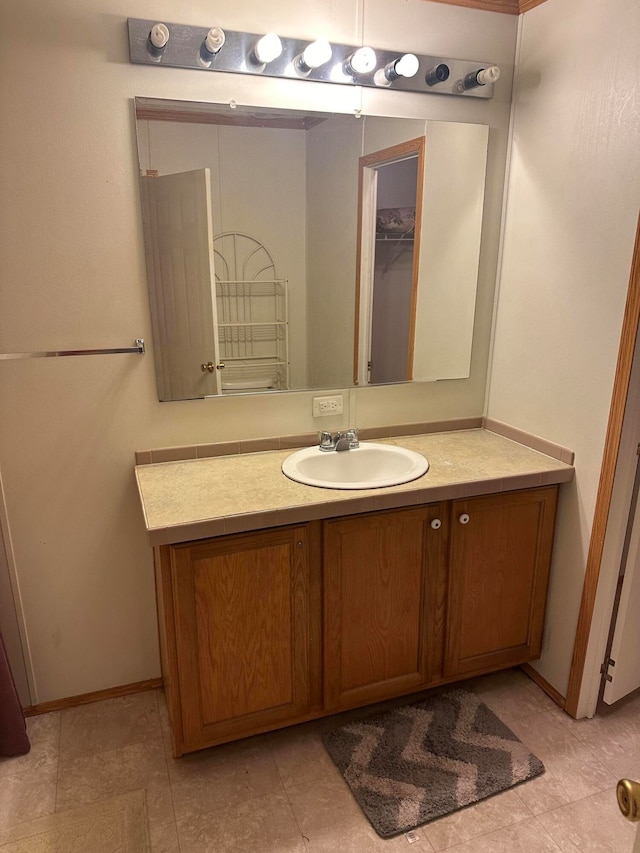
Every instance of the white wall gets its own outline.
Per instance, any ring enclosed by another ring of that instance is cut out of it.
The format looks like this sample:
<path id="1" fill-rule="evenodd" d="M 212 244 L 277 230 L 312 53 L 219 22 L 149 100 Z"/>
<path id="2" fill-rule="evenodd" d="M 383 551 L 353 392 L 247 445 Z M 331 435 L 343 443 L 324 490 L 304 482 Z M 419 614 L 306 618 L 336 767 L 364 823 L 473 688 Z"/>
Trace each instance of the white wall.
<path id="1" fill-rule="evenodd" d="M 353 340 L 355 317 L 355 299 L 358 184 L 358 158 L 361 153 L 362 122 L 348 116 L 317 124 L 307 132 L 307 196 L 314 201 L 307 210 L 307 292 L 308 320 L 306 325 L 309 387 L 336 387 L 353 384 Z M 337 149 L 341 156 L 334 156 Z"/>
<path id="2" fill-rule="evenodd" d="M 562 695 L 566 690 L 593 516 L 640 199 L 640 87 L 640 7 L 635 0 L 550 0 L 524 15 L 515 102 L 514 135 L 502 269 L 488 407 L 488 415 L 576 450 L 576 480 L 562 489 L 542 661 L 536 667 Z"/>
<path id="3" fill-rule="evenodd" d="M 490 124 L 489 185 L 472 372 L 470 380 L 357 391 L 344 418 L 361 426 L 482 414 L 498 240 L 516 22 L 513 17 L 417 0 L 335 0 L 219 2 L 180 3 L 173 0 L 3 0 L 0 12 L 0 100 L 3 132 L 0 136 L 0 255 L 3 259 L 0 304 L 0 351 L 129 346 L 140 335 L 150 343 L 148 354 L 2 362 L 0 366 L 0 466 L 6 494 L 7 518 L 36 680 L 36 703 L 158 676 L 159 672 L 151 551 L 146 538 L 132 473 L 135 449 L 311 431 L 319 426 L 311 417 L 311 393 L 158 404 L 156 397 L 145 272 L 132 103 L 133 96 L 224 101 L 348 111 L 361 107 L 383 113 Z M 286 36 L 325 36 L 338 41 L 497 61 L 505 70 L 492 101 L 361 91 L 355 88 L 132 65 L 128 62 L 127 15 L 257 32 L 278 29 Z"/>

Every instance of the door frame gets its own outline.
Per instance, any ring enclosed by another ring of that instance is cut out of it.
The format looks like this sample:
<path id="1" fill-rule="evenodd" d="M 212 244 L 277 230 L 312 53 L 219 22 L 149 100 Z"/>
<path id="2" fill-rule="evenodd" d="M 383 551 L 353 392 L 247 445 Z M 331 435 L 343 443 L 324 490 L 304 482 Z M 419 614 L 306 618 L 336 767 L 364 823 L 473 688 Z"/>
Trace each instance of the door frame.
<path id="1" fill-rule="evenodd" d="M 3 576 L 1 580 L 0 588 L 9 592 L 7 606 L 2 612 L 8 613 L 8 621 L 3 621 L 2 628 L 3 638 L 17 691 L 22 705 L 26 708 L 37 703 L 37 695 L 33 665 L 29 650 L 28 637 L 10 535 L 2 478 L 0 472 L 0 572 Z"/>
<path id="2" fill-rule="evenodd" d="M 373 275 L 375 260 L 375 212 L 373 205 L 376 195 L 378 169 L 391 163 L 416 157 L 418 161 L 417 176 L 414 240 L 407 375 L 408 382 L 412 379 L 416 317 L 424 181 L 425 149 L 426 137 L 422 136 L 372 153 L 359 158 L 357 244 L 354 337 L 354 358 L 353 375 L 354 385 L 366 385 L 367 381 L 359 381 L 368 376 L 368 363 L 371 340 L 372 299 L 373 291 Z"/>
<path id="3" fill-rule="evenodd" d="M 624 314 L 610 410 L 603 455 L 579 614 L 564 710 L 574 717 L 578 717 L 583 689 L 589 641 L 592 630 L 598 584 L 600 577 L 607 527 L 612 500 L 616 468 L 620 449 L 624 418 L 640 322 L 640 215 L 637 226 L 627 297 Z"/>

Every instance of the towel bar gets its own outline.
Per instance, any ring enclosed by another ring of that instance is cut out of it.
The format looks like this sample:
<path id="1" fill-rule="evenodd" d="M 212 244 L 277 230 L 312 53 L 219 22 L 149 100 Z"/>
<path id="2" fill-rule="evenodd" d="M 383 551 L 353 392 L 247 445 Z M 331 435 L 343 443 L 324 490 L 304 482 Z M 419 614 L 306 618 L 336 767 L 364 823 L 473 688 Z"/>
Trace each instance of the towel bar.
<path id="1" fill-rule="evenodd" d="M 145 343 L 143 338 L 137 338 L 134 347 L 97 349 L 30 352 L 12 353 L 0 353 L 0 360 L 41 358 L 104 354 L 132 353 L 145 354 Z"/>

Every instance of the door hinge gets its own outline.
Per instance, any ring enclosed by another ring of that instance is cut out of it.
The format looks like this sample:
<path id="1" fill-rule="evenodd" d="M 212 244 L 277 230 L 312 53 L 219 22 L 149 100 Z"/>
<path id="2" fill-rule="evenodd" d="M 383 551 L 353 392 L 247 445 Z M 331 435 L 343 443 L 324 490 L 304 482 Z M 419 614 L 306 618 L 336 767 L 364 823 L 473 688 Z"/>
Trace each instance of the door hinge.
<path id="1" fill-rule="evenodd" d="M 615 667 L 615 660 L 607 657 L 601 666 L 600 672 L 603 676 L 605 680 L 611 682 L 613 678 L 608 671 L 609 667 Z"/>

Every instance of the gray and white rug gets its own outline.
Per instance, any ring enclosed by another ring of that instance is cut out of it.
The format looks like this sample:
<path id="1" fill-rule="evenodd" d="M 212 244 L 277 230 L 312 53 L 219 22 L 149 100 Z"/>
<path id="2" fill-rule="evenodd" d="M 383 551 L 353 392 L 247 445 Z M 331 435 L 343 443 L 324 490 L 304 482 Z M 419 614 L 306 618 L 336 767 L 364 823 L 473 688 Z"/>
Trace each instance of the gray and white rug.
<path id="1" fill-rule="evenodd" d="M 453 689 L 414 704 L 406 705 L 361 721 L 348 724 L 325 734 L 323 740 L 329 753 L 350 787 L 354 796 L 376 831 L 381 837 L 391 837 L 469 805 L 543 773 L 544 765 L 474 693 L 460 689 Z"/>

